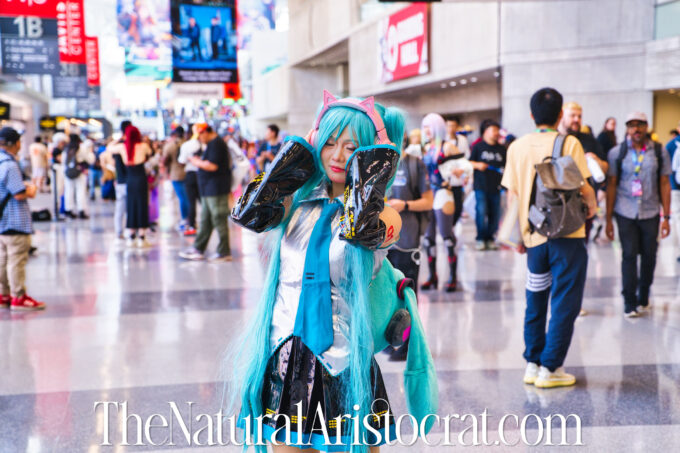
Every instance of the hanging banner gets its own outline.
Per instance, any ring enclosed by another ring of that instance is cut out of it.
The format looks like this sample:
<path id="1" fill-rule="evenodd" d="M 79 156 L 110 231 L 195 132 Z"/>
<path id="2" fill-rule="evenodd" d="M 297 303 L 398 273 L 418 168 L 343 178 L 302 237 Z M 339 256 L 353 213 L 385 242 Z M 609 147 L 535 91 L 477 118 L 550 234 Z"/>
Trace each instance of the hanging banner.
<path id="1" fill-rule="evenodd" d="M 61 63 L 59 74 L 52 77 L 52 98 L 88 98 L 88 89 L 86 65 L 82 64 L 77 64 Z"/>
<path id="2" fill-rule="evenodd" d="M 173 81 L 178 82 L 209 83 L 238 83 L 237 59 L 236 10 L 235 0 L 212 1 L 194 0 L 172 0 L 171 9 L 173 44 Z"/>
<path id="3" fill-rule="evenodd" d="M 56 74 L 59 69 L 59 55 L 57 37 L 57 19 L 47 19 L 31 16 L 20 15 L 15 17 L 0 17 L 0 51 L 2 55 L 2 72 L 6 74 Z"/>
<path id="4" fill-rule="evenodd" d="M 428 46 L 429 25 L 428 20 L 428 5 L 423 3 L 416 3 L 393 14 L 379 22 L 378 30 L 380 51 L 379 70 L 382 82 L 386 83 L 426 73 L 429 71 Z"/>
<path id="5" fill-rule="evenodd" d="M 59 47 L 59 58 L 62 63 L 86 64 L 85 47 L 85 32 L 83 0 L 63 0 L 56 3 L 56 9 L 57 27 Z"/>
<path id="6" fill-rule="evenodd" d="M 172 77 L 172 60 L 170 10 L 169 0 L 147 0 L 143 2 L 130 0 L 117 0 L 117 10 L 118 38 L 120 46 L 125 48 L 125 72 L 127 77 L 143 81 L 168 80 Z"/>
<path id="7" fill-rule="evenodd" d="M 86 37 L 85 42 L 86 65 L 87 79 L 88 85 L 93 86 L 100 86 L 99 52 L 98 43 L 98 38 L 94 37 Z"/>
<path id="8" fill-rule="evenodd" d="M 24 15 L 42 18 L 56 18 L 56 12 L 55 5 L 58 0 L 0 0 L 0 16 L 11 16 L 15 17 Z"/>

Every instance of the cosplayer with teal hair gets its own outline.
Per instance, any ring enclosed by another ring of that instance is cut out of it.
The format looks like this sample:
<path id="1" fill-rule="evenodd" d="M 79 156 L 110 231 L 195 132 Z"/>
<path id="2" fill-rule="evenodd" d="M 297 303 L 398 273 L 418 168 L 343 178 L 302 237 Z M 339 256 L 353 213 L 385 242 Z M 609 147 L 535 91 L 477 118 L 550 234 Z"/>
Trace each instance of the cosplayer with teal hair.
<path id="1" fill-rule="evenodd" d="M 315 126 L 306 139 L 292 136 L 285 142 L 269 169 L 249 184 L 231 214 L 235 222 L 258 233 L 268 231 L 265 252 L 267 275 L 255 316 L 230 349 L 224 364 L 227 381 L 227 411 L 240 406 L 239 423 L 258 453 L 267 451 L 263 440 L 287 442 L 292 446 L 328 451 L 367 451 L 367 445 L 384 443 L 385 431 L 393 428 L 393 419 L 378 365 L 373 358 L 375 348 L 387 346 L 382 332 L 396 309 L 416 306 L 413 292 L 401 283 L 401 297 L 396 297 L 398 275 L 385 259 L 386 253 L 383 249 L 395 227 L 383 216 L 385 191 L 394 179 L 400 152 L 392 143 L 401 143 L 405 119 L 400 111 L 373 103 L 373 98 L 337 100 L 326 91 Z M 429 405 L 418 408 L 416 413 L 437 408 L 433 366 L 416 311 L 410 325 L 399 324 L 398 336 L 404 341 L 409 329 L 418 330 L 420 345 L 411 365 L 427 370 L 425 377 L 410 385 L 415 393 L 429 393 Z M 349 420 L 336 425 L 333 419 L 340 416 L 362 419 L 370 413 L 381 417 L 370 425 L 382 435 L 381 443 L 362 423 L 357 426 Z M 342 143 L 345 167 L 328 169 L 329 153 Z M 264 416 L 263 439 L 259 437 L 256 419 Z M 286 425 L 280 414 L 292 419 L 292 425 Z M 331 439 L 325 439 L 322 431 L 326 431 Z M 319 410 L 325 421 L 317 419 Z M 396 295 L 389 301 L 390 292 Z"/>
<path id="2" fill-rule="evenodd" d="M 437 289 L 438 285 L 438 278 L 436 268 L 436 232 L 438 228 L 447 249 L 450 274 L 445 290 L 453 293 L 457 288 L 457 269 L 456 238 L 453 230 L 455 209 L 453 192 L 446 182 L 446 178 L 440 173 L 440 166 L 448 160 L 463 157 L 464 155 L 453 156 L 453 151 L 449 150 L 451 145 L 445 142 L 446 136 L 446 122 L 439 114 L 431 113 L 423 118 L 421 126 L 425 145 L 425 153 L 422 160 L 428 171 L 431 188 L 434 194 L 433 210 L 428 227 L 425 233 L 423 242 L 427 253 L 429 274 L 429 279 L 420 285 L 422 290 Z"/>

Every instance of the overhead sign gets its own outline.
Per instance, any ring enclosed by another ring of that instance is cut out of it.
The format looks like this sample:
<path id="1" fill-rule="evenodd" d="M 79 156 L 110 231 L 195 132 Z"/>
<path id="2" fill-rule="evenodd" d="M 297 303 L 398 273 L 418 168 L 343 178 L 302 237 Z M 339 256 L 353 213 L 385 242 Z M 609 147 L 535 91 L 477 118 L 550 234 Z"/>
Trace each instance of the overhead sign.
<path id="1" fill-rule="evenodd" d="M 429 26 L 428 15 L 428 5 L 423 3 L 416 3 L 404 8 L 381 21 L 378 28 L 380 49 L 379 70 L 382 82 L 386 83 L 410 77 L 424 74 L 429 71 L 428 45 Z"/>
<path id="2" fill-rule="evenodd" d="M 89 86 L 100 86 L 99 52 L 98 43 L 98 38 L 94 37 L 86 37 L 85 44 L 86 63 L 87 81 Z"/>
<path id="3" fill-rule="evenodd" d="M 236 8 L 235 0 L 212 1 L 194 0 L 171 0 L 171 11 L 173 42 L 173 82 L 211 83 L 238 83 L 237 59 Z"/>
<path id="4" fill-rule="evenodd" d="M 83 0 L 62 0 L 56 2 L 56 9 L 57 27 L 59 47 L 59 58 L 61 62 L 66 63 L 86 64 L 85 47 L 85 32 Z"/>
<path id="5" fill-rule="evenodd" d="M 76 111 L 81 112 L 86 115 L 92 112 L 101 110 L 101 87 L 97 86 L 88 86 L 88 97 L 76 99 Z"/>
<path id="6" fill-rule="evenodd" d="M 20 15 L 15 17 L 0 17 L 0 51 L 2 55 L 2 72 L 6 74 L 54 74 L 58 72 L 59 66 L 59 57 L 57 37 L 57 28 L 56 19 L 45 19 L 37 17 Z M 0 14 L 5 14 L 4 10 Z"/>
<path id="7" fill-rule="evenodd" d="M 52 77 L 52 98 L 88 98 L 89 96 L 86 65 L 76 64 L 61 63 L 59 74 Z"/>

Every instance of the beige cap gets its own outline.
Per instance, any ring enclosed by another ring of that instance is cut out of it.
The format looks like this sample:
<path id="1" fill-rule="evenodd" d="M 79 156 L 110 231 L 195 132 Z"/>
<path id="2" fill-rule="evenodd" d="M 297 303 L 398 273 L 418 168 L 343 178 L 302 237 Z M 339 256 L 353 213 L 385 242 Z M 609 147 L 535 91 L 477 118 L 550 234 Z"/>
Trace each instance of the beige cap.
<path id="1" fill-rule="evenodd" d="M 628 114 L 626 118 L 625 124 L 627 124 L 632 121 L 637 121 L 641 122 L 648 123 L 648 119 L 646 114 L 642 112 L 633 112 Z"/>

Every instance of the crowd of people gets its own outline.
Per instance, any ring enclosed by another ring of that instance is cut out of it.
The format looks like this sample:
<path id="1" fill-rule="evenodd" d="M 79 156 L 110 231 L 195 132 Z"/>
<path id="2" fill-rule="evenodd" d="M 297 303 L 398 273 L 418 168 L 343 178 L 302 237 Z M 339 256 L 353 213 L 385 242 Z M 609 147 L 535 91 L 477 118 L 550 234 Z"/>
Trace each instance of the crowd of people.
<path id="1" fill-rule="evenodd" d="M 384 202 L 401 216 L 402 230 L 386 255 L 392 264 L 415 282 L 416 289 L 458 291 L 458 253 L 462 242 L 456 234 L 461 218 L 470 217 L 476 228 L 474 251 L 495 251 L 505 244 L 498 237 L 499 223 L 516 204 L 520 237 L 517 250 L 527 254 L 527 305 L 525 328 L 527 370 L 524 381 L 544 387 L 571 385 L 575 379 L 562 369 L 576 317 L 586 313 L 580 308 L 586 279 L 588 239 L 614 240 L 616 223 L 621 246 L 623 313 L 628 318 L 641 316 L 648 310 L 659 241 L 673 233 L 675 246 L 680 246 L 680 229 L 676 218 L 671 229 L 671 213 L 680 209 L 680 189 L 677 176 L 680 169 L 680 123 L 665 146 L 653 140 L 646 114 L 634 111 L 625 118 L 626 136 L 616 137 L 616 118 L 607 118 L 597 138 L 583 122 L 583 108 L 576 102 L 563 103 L 559 92 L 543 88 L 531 98 L 530 109 L 537 130 L 517 139 L 492 118 L 482 120 L 475 142 L 463 130 L 459 118 L 430 113 L 422 119 L 420 127 L 403 134 L 402 155 Z M 214 229 L 220 242 L 210 261 L 232 261 L 229 233 L 229 212 L 249 181 L 268 177 L 282 148 L 281 132 L 276 124 L 267 126 L 262 142 L 250 142 L 229 132 L 221 137 L 209 123 L 199 123 L 176 127 L 164 142 L 149 140 L 129 121 L 123 121 L 118 138 L 101 144 L 75 132 L 54 134 L 48 146 L 38 137 L 28 148 L 28 156 L 20 155 L 20 136 L 8 127 L 0 133 L 0 210 L 5 210 L 0 221 L 0 284 L 3 305 L 19 310 L 43 309 L 45 305 L 26 296 L 23 274 L 30 246 L 31 220 L 26 199 L 42 192 L 56 191 L 61 213 L 72 219 L 88 219 L 90 200 L 95 200 L 99 185 L 102 199 L 115 202 L 115 234 L 129 247 L 150 248 L 149 231 L 155 228 L 159 210 L 158 184 L 164 179 L 171 181 L 180 218 L 177 228 L 185 238 L 195 236 L 192 246 L 178 253 L 185 260 L 206 260 L 208 244 Z M 550 207 L 550 195 L 558 192 L 578 195 L 579 209 L 569 210 L 557 221 Z M 547 162 L 560 170 L 552 174 L 579 174 L 582 182 L 570 191 L 556 186 L 567 182 L 544 181 Z M 445 251 L 449 274 L 440 286 L 437 263 L 438 235 Z M 427 280 L 418 282 L 421 249 L 427 258 Z M 407 346 L 393 351 L 394 360 L 405 359 Z M 552 318 L 546 332 L 548 304 L 552 304 Z"/>

